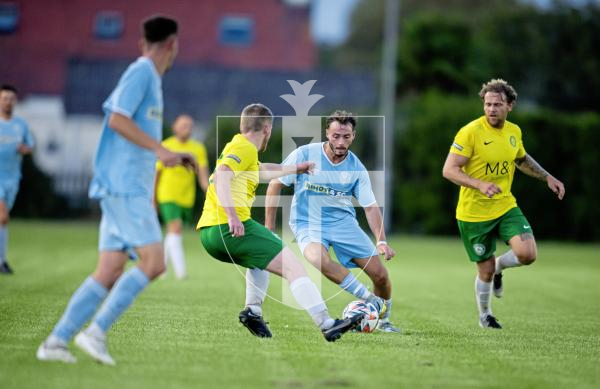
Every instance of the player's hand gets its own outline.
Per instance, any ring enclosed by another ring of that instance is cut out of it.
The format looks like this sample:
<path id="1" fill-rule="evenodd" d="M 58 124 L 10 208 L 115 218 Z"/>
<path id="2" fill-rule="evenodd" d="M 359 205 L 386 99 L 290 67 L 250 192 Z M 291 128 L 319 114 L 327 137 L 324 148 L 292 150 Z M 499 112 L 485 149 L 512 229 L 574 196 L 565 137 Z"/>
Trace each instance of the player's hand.
<path id="1" fill-rule="evenodd" d="M 181 163 L 182 165 L 195 173 L 198 173 L 199 168 L 195 159 L 191 154 L 187 153 L 180 153 L 181 157 Z"/>
<path id="2" fill-rule="evenodd" d="M 229 231 L 232 235 L 234 237 L 240 237 L 244 236 L 245 232 L 244 226 L 237 216 L 237 215 L 234 217 L 229 217 Z"/>
<path id="3" fill-rule="evenodd" d="M 550 189 L 556 194 L 560 201 L 561 200 L 562 200 L 565 194 L 565 190 L 564 185 L 562 182 L 550 175 L 549 174 L 546 178 L 547 184 Z"/>
<path id="4" fill-rule="evenodd" d="M 486 196 L 486 197 L 491 198 L 495 195 L 501 193 L 501 189 L 495 184 L 489 182 L 481 181 L 478 187 L 478 190 Z"/>
<path id="5" fill-rule="evenodd" d="M 162 146 L 157 149 L 156 154 L 158 158 L 163 164 L 163 165 L 167 167 L 171 167 L 182 164 L 182 154 L 172 152 Z"/>
<path id="6" fill-rule="evenodd" d="M 21 144 L 23 143 L 19 144 L 17 148 L 17 152 L 22 155 L 28 154 L 32 151 L 31 147 L 30 147 L 25 144 Z"/>
<path id="7" fill-rule="evenodd" d="M 297 174 L 305 174 L 303 173 L 309 174 L 313 174 L 315 167 L 315 163 L 311 161 L 305 161 L 307 162 L 303 162 L 296 165 Z"/>
<path id="8" fill-rule="evenodd" d="M 381 242 L 377 246 L 378 254 L 384 256 L 385 260 L 388 261 L 392 259 L 396 254 L 396 252 L 386 243 Z"/>

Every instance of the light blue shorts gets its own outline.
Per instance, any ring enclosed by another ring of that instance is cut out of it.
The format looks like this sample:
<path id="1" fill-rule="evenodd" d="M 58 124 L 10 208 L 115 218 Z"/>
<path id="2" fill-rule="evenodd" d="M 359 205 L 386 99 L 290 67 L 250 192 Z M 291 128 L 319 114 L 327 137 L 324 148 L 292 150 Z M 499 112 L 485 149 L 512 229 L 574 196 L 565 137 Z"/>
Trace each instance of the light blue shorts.
<path id="1" fill-rule="evenodd" d="M 19 187 L 19 182 L 4 182 L 0 181 L 0 201 L 4 201 L 9 211 L 10 211 L 14 205 L 18 191 Z"/>
<path id="2" fill-rule="evenodd" d="M 142 196 L 105 196 L 100 201 L 102 214 L 99 237 L 99 251 L 126 251 L 132 259 L 136 258 L 134 249 L 162 241 L 162 234 L 157 214 L 149 198 Z"/>
<path id="3" fill-rule="evenodd" d="M 332 246 L 340 264 L 347 268 L 355 268 L 359 267 L 351 260 L 356 259 L 365 259 L 378 255 L 374 245 L 370 238 L 360 227 L 355 219 L 351 222 L 345 222 L 335 227 L 302 225 L 298 226 L 290 225 L 302 253 L 309 243 L 321 243 L 327 251 Z"/>

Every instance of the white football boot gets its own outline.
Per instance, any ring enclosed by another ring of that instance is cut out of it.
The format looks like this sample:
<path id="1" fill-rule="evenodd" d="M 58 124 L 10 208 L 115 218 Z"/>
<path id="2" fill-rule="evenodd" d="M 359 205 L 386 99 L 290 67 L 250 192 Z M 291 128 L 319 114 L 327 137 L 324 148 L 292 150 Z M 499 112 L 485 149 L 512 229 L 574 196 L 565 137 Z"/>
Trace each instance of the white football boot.
<path id="1" fill-rule="evenodd" d="M 114 360 L 108 352 L 106 342 L 106 337 L 101 337 L 90 334 L 86 331 L 81 331 L 75 338 L 75 343 L 79 348 L 90 356 L 97 361 L 107 365 L 113 366 L 116 364 Z"/>

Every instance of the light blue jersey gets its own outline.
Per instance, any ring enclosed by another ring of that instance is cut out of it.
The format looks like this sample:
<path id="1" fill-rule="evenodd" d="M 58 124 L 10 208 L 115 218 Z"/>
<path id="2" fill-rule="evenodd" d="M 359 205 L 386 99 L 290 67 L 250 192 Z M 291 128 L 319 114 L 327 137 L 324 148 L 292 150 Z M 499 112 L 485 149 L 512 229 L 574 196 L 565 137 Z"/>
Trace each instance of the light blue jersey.
<path id="1" fill-rule="evenodd" d="M 18 186 L 21 176 L 21 167 L 22 157 L 18 150 L 19 145 L 24 144 L 30 147 L 34 147 L 34 141 L 26 123 L 22 118 L 14 117 L 8 121 L 0 118 L 0 182 L 7 184 L 14 184 Z"/>
<path id="2" fill-rule="evenodd" d="M 113 196 L 145 196 L 149 198 L 152 196 L 156 157 L 153 151 L 141 148 L 123 137 L 108 126 L 108 121 L 112 113 L 119 113 L 133 120 L 144 132 L 157 141 L 162 140 L 162 123 L 163 103 L 161 78 L 150 58 L 141 57 L 129 66 L 120 79 L 116 87 L 103 105 L 105 116 L 102 133 L 97 151 L 94 167 L 94 175 L 90 188 L 89 194 L 91 198 L 102 198 L 108 195 Z"/>
<path id="3" fill-rule="evenodd" d="M 279 179 L 281 183 L 287 186 L 295 184 L 290 220 L 290 225 L 294 230 L 295 224 L 299 227 L 306 225 L 317 226 L 329 226 L 338 225 L 356 217 L 355 209 L 352 203 L 352 197 L 356 198 L 362 207 L 373 205 L 376 201 L 372 190 L 368 172 L 358 158 L 350 151 L 347 156 L 342 162 L 335 164 L 327 157 L 323 148 L 325 143 L 314 143 L 297 148 L 281 164 L 295 164 L 307 161 L 312 161 L 316 163 L 316 173 L 312 175 L 302 174 L 285 176 Z"/>
<path id="4" fill-rule="evenodd" d="M 358 267 L 353 260 L 369 258 L 377 254 L 374 246 L 371 240 L 358 224 L 352 198 L 356 198 L 362 207 L 371 206 L 377 202 L 372 190 L 369 176 L 364 166 L 351 151 L 342 162 L 335 164 L 325 155 L 324 143 L 315 143 L 297 148 L 281 164 L 295 164 L 307 161 L 316 162 L 316 170 L 314 175 L 301 174 L 284 176 L 278 180 L 286 186 L 295 185 L 289 224 L 302 253 L 309 243 L 321 243 L 325 249 L 333 248 L 340 263 L 348 268 Z"/>

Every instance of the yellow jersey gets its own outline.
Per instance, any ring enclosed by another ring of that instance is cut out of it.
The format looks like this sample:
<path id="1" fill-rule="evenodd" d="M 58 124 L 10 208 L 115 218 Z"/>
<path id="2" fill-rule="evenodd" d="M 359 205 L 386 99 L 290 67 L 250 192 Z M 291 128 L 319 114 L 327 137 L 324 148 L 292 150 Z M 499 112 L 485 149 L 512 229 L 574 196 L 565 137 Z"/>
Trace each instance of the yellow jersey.
<path id="1" fill-rule="evenodd" d="M 224 148 L 216 163 L 215 172 L 220 165 L 226 165 L 233 171 L 234 175 L 231 181 L 231 194 L 237 215 L 242 223 L 251 218 L 251 208 L 255 198 L 255 194 L 259 181 L 259 170 L 258 151 L 255 145 L 252 143 L 241 134 L 237 134 L 233 138 Z M 227 216 L 217 197 L 213 173 L 210 178 L 202 215 L 197 225 L 197 229 L 204 227 L 228 223 Z"/>
<path id="2" fill-rule="evenodd" d="M 195 201 L 196 191 L 196 173 L 183 166 L 165 167 L 160 160 L 156 165 L 157 172 L 161 172 L 158 180 L 156 198 L 158 203 L 175 203 L 180 206 L 188 208 L 193 207 Z M 196 160 L 199 167 L 204 167 L 208 166 L 206 148 L 202 143 L 190 139 L 183 143 L 173 135 L 162 142 L 162 144 L 165 148 L 173 152 L 183 152 L 191 154 Z"/>
<path id="3" fill-rule="evenodd" d="M 515 124 L 505 121 L 503 128 L 499 129 L 491 127 L 484 115 L 468 124 L 459 130 L 449 152 L 470 158 L 462 170 L 471 177 L 496 184 L 502 192 L 489 198 L 476 189 L 461 186 L 459 199 L 456 211 L 456 218 L 461 221 L 472 222 L 488 221 L 499 217 L 518 204 L 511 191 L 515 170 L 515 159 L 524 157 L 526 153 L 523 145 L 521 129 Z"/>

